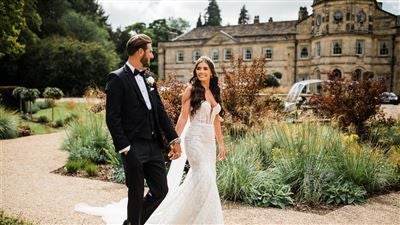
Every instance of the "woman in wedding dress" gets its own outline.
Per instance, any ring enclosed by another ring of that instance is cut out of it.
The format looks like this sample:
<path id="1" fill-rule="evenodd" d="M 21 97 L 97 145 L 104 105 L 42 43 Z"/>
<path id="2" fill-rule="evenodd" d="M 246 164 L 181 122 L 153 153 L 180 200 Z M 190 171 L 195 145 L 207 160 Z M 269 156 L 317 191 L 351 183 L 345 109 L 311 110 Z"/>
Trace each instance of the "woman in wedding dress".
<path id="1" fill-rule="evenodd" d="M 216 147 L 215 138 L 219 147 L 218 159 L 223 160 L 225 157 L 225 150 L 220 122 L 221 104 L 220 90 L 213 62 L 209 57 L 203 56 L 197 60 L 190 83 L 184 92 L 182 98 L 182 109 L 176 127 L 178 135 L 182 134 L 185 125 L 189 119 L 191 121 L 184 138 L 184 150 L 190 165 L 190 169 L 183 183 L 175 190 L 170 192 L 153 214 L 151 215 L 146 224 L 223 224 L 223 218 L 221 204 L 216 182 Z"/>
<path id="2" fill-rule="evenodd" d="M 225 158 L 225 151 L 221 126 L 221 116 L 223 113 L 220 92 L 214 64 L 210 58 L 206 56 L 202 56 L 197 60 L 190 83 L 184 92 L 182 98 L 182 109 L 175 129 L 182 139 L 182 156 L 177 160 L 172 161 L 168 174 L 168 183 L 169 191 L 166 197 L 147 221 L 145 224 L 223 224 L 222 208 L 216 182 L 216 156 L 220 161 Z M 110 204 L 104 207 L 92 207 L 82 203 L 75 206 L 75 210 L 93 215 L 102 216 L 103 220 L 108 224 L 121 224 L 123 220 L 126 206 L 126 199 L 122 199 L 120 202 Z M 183 169 L 187 157 L 190 167 L 188 173 L 182 184 L 179 185 L 182 179 Z M 217 157 L 216 148 L 217 141 L 219 152 Z"/>

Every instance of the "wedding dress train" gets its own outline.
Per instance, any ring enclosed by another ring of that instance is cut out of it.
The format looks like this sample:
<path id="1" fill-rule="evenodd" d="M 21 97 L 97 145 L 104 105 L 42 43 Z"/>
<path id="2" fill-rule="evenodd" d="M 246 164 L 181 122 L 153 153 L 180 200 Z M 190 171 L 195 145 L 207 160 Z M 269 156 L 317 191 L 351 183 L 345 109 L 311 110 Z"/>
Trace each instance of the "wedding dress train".
<path id="1" fill-rule="evenodd" d="M 215 134 L 213 122 L 222 107 L 218 104 L 213 108 L 209 102 L 204 101 L 199 109 L 192 118 L 191 122 L 187 125 L 182 133 L 183 141 L 182 147 L 183 153 L 179 159 L 173 161 L 167 176 L 169 189 L 167 196 L 156 210 L 150 217 L 146 223 L 150 225 L 157 224 L 223 224 L 223 219 L 221 203 L 216 183 L 216 151 Z M 102 219 L 108 224 L 122 224 L 126 216 L 126 208 L 127 200 L 126 198 L 117 203 L 113 203 L 103 207 L 91 207 L 85 204 L 77 204 L 74 210 L 93 215 L 102 216 Z M 188 173 L 182 184 L 179 186 L 182 177 L 184 165 L 186 161 L 186 156 L 190 165 Z"/>

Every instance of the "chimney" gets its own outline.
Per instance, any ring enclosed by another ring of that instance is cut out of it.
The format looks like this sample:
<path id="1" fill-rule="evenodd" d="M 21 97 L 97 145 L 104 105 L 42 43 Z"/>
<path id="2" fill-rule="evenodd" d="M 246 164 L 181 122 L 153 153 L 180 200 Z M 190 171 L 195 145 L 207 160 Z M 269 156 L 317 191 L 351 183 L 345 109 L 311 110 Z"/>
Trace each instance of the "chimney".
<path id="1" fill-rule="evenodd" d="M 178 35 L 178 33 L 174 32 L 168 32 L 168 39 L 169 41 L 177 37 Z"/>
<path id="2" fill-rule="evenodd" d="M 298 15 L 298 20 L 301 21 L 307 18 L 308 16 L 308 14 L 307 7 L 300 7 Z"/>
<path id="3" fill-rule="evenodd" d="M 383 3 L 381 2 L 377 2 L 378 8 L 381 9 L 382 9 Z"/>
<path id="4" fill-rule="evenodd" d="M 271 16 L 268 21 L 269 22 L 273 22 L 273 18 Z"/>
<path id="5" fill-rule="evenodd" d="M 254 24 L 258 24 L 260 22 L 259 17 L 257 14 L 254 18 Z"/>

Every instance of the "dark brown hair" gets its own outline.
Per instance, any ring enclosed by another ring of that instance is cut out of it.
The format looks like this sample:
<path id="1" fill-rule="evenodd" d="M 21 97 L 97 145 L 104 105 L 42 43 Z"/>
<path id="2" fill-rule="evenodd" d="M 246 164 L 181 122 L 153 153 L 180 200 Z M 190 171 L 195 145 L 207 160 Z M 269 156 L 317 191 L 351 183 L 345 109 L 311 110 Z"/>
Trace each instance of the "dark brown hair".
<path id="1" fill-rule="evenodd" d="M 147 48 L 147 44 L 150 43 L 152 43 L 152 41 L 150 37 L 144 34 L 136 34 L 129 39 L 126 45 L 126 49 L 128 56 L 130 56 L 134 54 L 135 52 L 141 48 L 144 50 L 148 49 Z"/>
<path id="2" fill-rule="evenodd" d="M 202 56 L 196 61 L 195 66 L 193 72 L 193 76 L 189 81 L 192 86 L 191 93 L 190 103 L 191 107 L 191 115 L 193 116 L 195 113 L 200 107 L 202 102 L 205 101 L 205 90 L 203 86 L 201 84 L 198 78 L 197 79 L 196 69 L 199 63 L 204 62 L 206 62 L 209 67 L 211 71 L 210 86 L 210 90 L 216 101 L 218 103 L 222 106 L 221 93 L 220 88 L 218 84 L 218 78 L 216 73 L 214 64 L 210 58 L 206 56 Z M 222 116 L 224 115 L 224 111 L 222 108 L 219 114 Z"/>

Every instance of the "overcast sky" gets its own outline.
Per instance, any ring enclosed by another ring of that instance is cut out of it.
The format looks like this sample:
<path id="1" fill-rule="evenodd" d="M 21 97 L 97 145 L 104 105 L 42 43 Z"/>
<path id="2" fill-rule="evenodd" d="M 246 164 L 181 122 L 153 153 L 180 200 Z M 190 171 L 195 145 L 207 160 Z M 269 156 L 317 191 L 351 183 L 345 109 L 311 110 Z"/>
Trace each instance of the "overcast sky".
<path id="1" fill-rule="evenodd" d="M 128 25 L 138 22 L 143 22 L 147 24 L 157 19 L 173 17 L 176 18 L 180 17 L 190 22 L 191 28 L 195 28 L 199 14 L 204 15 L 206 7 L 208 6 L 209 0 L 97 0 L 103 8 L 108 16 L 108 21 L 114 29 L 119 27 L 123 28 Z M 237 23 L 241 7 L 245 4 L 250 16 L 251 23 L 255 15 L 259 15 L 261 22 L 267 22 L 270 16 L 274 21 L 293 20 L 297 19 L 298 15 L 299 6 L 307 6 L 309 14 L 313 13 L 311 6 L 313 0 L 216 0 L 221 11 L 222 25 L 236 25 Z M 383 4 L 383 9 L 397 15 L 400 15 L 400 0 L 382 0 Z"/>

